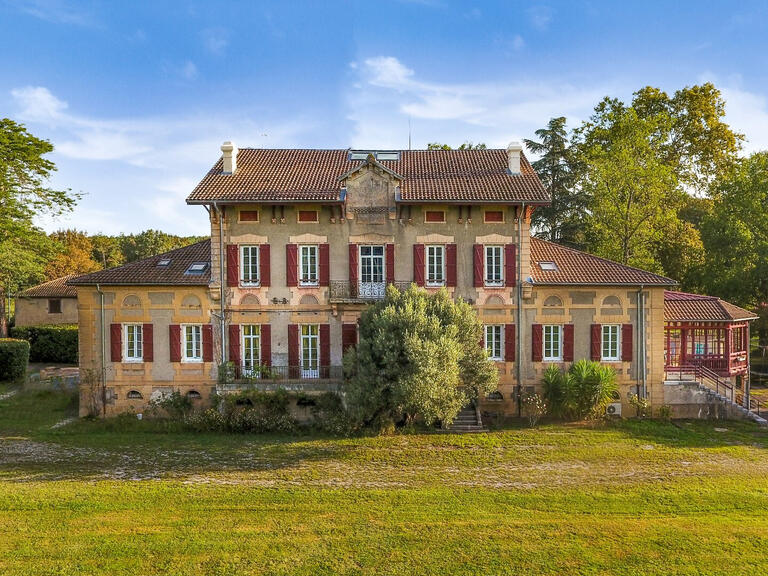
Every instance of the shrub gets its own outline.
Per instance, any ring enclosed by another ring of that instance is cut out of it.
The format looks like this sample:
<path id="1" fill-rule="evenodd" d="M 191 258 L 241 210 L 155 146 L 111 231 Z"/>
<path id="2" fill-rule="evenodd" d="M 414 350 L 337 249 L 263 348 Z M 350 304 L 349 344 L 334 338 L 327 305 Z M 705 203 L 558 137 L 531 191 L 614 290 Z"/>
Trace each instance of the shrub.
<path id="1" fill-rule="evenodd" d="M 16 382 L 25 379 L 29 359 L 30 346 L 27 341 L 18 339 L 0 339 L 0 381 L 9 381 Z"/>
<path id="2" fill-rule="evenodd" d="M 663 405 L 658 408 L 658 418 L 664 421 L 670 421 L 672 414 L 672 409 L 670 405 Z"/>
<path id="3" fill-rule="evenodd" d="M 11 335 L 15 338 L 26 340 L 30 345 L 30 362 L 50 362 L 74 364 L 78 364 L 78 325 L 41 325 L 39 326 L 32 326 L 14 327 L 11 331 Z"/>
<path id="4" fill-rule="evenodd" d="M 546 412 L 547 405 L 542 397 L 535 393 L 527 394 L 522 398 L 522 403 L 531 428 L 535 427 L 540 419 Z"/>
<path id="5" fill-rule="evenodd" d="M 636 412 L 636 417 L 641 419 L 648 418 L 650 411 L 650 403 L 648 399 L 644 397 L 639 397 L 636 393 L 630 397 L 629 401 L 631 405 L 635 408 Z"/>
<path id="6" fill-rule="evenodd" d="M 573 363 L 567 371 L 562 371 L 555 366 L 548 367 L 544 374 L 542 382 L 546 402 L 552 415 L 568 419 L 580 419 L 601 417 L 605 412 L 605 408 L 612 400 L 618 391 L 615 372 L 612 368 L 593 361 L 580 360 Z"/>
<path id="7" fill-rule="evenodd" d="M 236 432 L 281 432 L 286 433 L 296 431 L 297 425 L 289 410 L 290 402 L 297 396 L 282 390 L 274 392 L 263 392 L 252 390 L 218 397 L 216 410 L 206 410 L 203 414 L 195 413 L 187 415 L 185 420 L 191 429 Z M 216 412 L 218 416 L 211 413 Z"/>
<path id="8" fill-rule="evenodd" d="M 313 425 L 316 429 L 333 434 L 340 435 L 347 435 L 351 433 L 353 428 L 349 415 L 344 405 L 343 400 L 339 394 L 332 392 L 325 392 L 316 398 L 315 405 L 311 408 L 313 419 Z"/>
<path id="9" fill-rule="evenodd" d="M 176 390 L 169 394 L 165 394 L 158 399 L 151 402 L 148 412 L 148 416 L 160 417 L 164 415 L 172 419 L 181 420 L 192 411 L 192 403 L 190 398 Z"/>

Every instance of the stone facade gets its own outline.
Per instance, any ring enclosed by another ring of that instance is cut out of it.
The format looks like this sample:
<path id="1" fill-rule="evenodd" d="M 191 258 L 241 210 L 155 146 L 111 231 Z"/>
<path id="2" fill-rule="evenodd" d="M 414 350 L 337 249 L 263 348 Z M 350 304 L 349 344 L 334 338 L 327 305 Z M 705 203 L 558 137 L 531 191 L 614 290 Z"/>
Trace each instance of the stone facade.
<path id="1" fill-rule="evenodd" d="M 35 297 L 18 297 L 15 302 L 15 326 L 26 326 L 64 324 L 76 324 L 78 320 L 78 313 L 77 298 L 69 297 L 41 298 Z M 56 307 L 58 301 L 58 312 Z"/>

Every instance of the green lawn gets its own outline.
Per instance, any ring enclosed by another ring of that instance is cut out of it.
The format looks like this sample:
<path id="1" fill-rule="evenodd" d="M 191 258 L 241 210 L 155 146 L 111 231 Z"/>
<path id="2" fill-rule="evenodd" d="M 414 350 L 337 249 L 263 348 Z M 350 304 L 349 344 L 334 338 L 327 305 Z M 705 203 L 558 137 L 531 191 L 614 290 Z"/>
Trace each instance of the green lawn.
<path id="1" fill-rule="evenodd" d="M 537 429 L 515 428 L 483 435 L 405 435 L 371 438 L 337 439 L 310 436 L 293 438 L 182 433 L 148 421 L 75 422 L 53 430 L 50 426 L 75 414 L 72 396 L 49 392 L 22 392 L 0 403 L 0 574 L 736 574 L 760 574 L 768 570 L 768 432 L 751 425 L 728 422 L 669 424 L 629 421 L 603 426 L 548 424 Z"/>

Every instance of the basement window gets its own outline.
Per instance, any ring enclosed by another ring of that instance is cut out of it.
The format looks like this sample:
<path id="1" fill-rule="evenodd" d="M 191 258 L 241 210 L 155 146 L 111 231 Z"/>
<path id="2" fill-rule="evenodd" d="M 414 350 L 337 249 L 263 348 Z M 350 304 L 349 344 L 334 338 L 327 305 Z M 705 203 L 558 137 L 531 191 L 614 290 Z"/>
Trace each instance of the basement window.
<path id="1" fill-rule="evenodd" d="M 558 271 L 558 268 L 555 262 L 549 261 L 545 261 L 541 262 L 538 262 L 539 267 L 544 271 Z"/>

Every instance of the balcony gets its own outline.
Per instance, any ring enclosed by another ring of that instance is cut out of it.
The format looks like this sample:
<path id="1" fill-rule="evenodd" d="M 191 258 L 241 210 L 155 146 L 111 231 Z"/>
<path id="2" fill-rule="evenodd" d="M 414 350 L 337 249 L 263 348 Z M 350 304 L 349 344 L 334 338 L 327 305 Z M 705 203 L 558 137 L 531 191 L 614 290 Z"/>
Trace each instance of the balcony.
<path id="1" fill-rule="evenodd" d="M 221 391 L 257 390 L 266 392 L 281 389 L 297 392 L 340 392 L 343 387 L 343 366 L 317 366 L 312 369 L 307 369 L 301 366 L 259 366 L 251 368 L 240 366 L 227 365 L 219 368 L 220 372 L 217 389 Z"/>
<path id="2" fill-rule="evenodd" d="M 331 280 L 329 288 L 329 298 L 331 302 L 371 302 L 384 299 L 387 283 L 351 283 L 345 280 Z M 404 291 L 410 286 L 411 282 L 405 282 L 400 281 L 392 283 L 399 291 Z"/>

